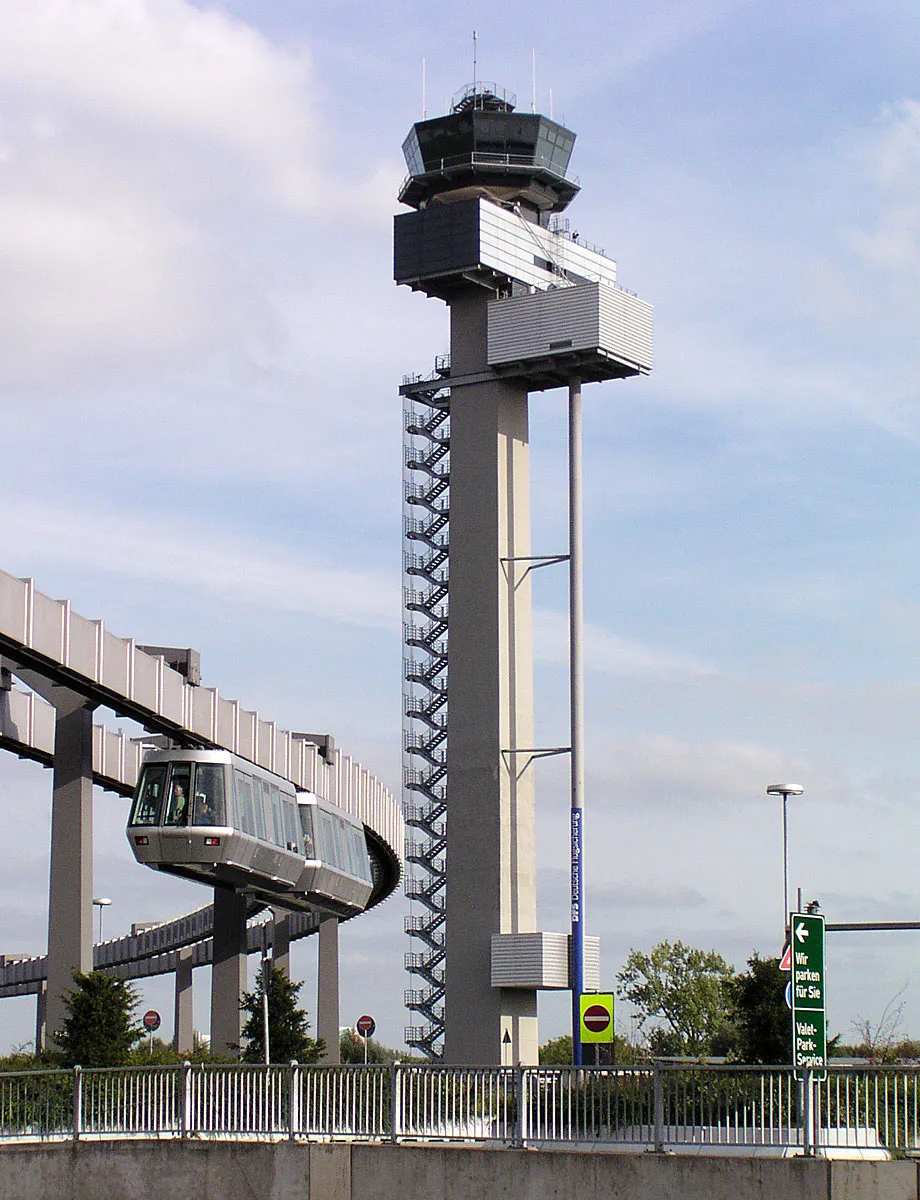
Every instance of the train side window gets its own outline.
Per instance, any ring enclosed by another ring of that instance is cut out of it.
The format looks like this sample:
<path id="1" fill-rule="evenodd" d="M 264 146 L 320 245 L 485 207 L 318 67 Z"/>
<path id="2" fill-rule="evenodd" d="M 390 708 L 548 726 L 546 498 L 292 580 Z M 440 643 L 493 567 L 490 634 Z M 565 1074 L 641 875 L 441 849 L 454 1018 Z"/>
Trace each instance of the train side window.
<path id="1" fill-rule="evenodd" d="M 193 825 L 222 825 L 226 824 L 224 785 L 224 769 L 222 764 L 199 764 L 196 770 L 193 821 Z"/>
<path id="2" fill-rule="evenodd" d="M 134 808 L 128 825 L 155 826 L 159 824 L 160 809 L 165 786 L 168 766 L 164 763 L 145 766 L 138 787 Z"/>
<path id="3" fill-rule="evenodd" d="M 263 841 L 270 840 L 266 838 L 265 809 L 264 800 L 268 797 L 264 796 L 267 788 L 263 780 L 253 778 L 253 814 L 256 837 Z"/>
<path id="4" fill-rule="evenodd" d="M 269 786 L 271 802 L 273 840 L 277 846 L 284 848 L 286 843 L 283 821 L 280 792 L 278 786 L 273 784 Z"/>
<path id="5" fill-rule="evenodd" d="M 367 882 L 369 871 L 366 841 L 364 833 L 353 827 L 351 831 L 353 854 L 353 860 L 355 867 L 354 874 L 361 879 Z"/>
<path id="6" fill-rule="evenodd" d="M 303 850 L 304 858 L 308 860 L 316 860 L 314 824 L 314 810 L 312 805 L 298 805 L 303 836 Z"/>
<path id="7" fill-rule="evenodd" d="M 288 850 L 299 853 L 300 849 L 297 827 L 297 804 L 286 797 L 282 797 L 282 816 L 285 834 L 285 844 Z"/>
<path id="8" fill-rule="evenodd" d="M 237 807 L 238 807 L 240 824 L 243 832 L 251 836 L 255 836 L 255 829 L 253 821 L 252 802 L 252 782 L 251 778 L 241 773 L 236 773 Z"/>
<path id="9" fill-rule="evenodd" d="M 331 816 L 322 809 L 317 809 L 319 858 L 331 866 L 338 867 L 337 854 L 333 830 L 334 828 Z"/>
<path id="10" fill-rule="evenodd" d="M 163 822 L 165 826 L 187 826 L 189 817 L 189 798 L 191 790 L 191 763 L 173 763 L 171 769 L 166 810 Z"/>

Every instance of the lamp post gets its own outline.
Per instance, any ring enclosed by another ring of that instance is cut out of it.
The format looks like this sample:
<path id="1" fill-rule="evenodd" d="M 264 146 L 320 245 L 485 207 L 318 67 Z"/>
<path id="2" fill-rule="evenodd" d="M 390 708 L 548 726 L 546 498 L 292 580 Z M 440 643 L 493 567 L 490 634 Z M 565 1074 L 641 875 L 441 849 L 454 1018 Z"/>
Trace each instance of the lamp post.
<path id="1" fill-rule="evenodd" d="M 783 927 L 786 933 L 789 910 L 788 889 L 788 832 L 787 803 L 789 795 L 798 796 L 803 794 L 804 790 L 802 786 L 797 784 L 771 784 L 766 789 L 766 794 L 772 796 L 782 796 L 783 802 L 783 888 L 784 904 Z"/>
<path id="2" fill-rule="evenodd" d="M 99 909 L 99 942 L 103 942 L 103 918 L 104 908 L 110 906 L 112 902 L 111 898 L 106 897 L 92 898 L 92 904 Z"/>

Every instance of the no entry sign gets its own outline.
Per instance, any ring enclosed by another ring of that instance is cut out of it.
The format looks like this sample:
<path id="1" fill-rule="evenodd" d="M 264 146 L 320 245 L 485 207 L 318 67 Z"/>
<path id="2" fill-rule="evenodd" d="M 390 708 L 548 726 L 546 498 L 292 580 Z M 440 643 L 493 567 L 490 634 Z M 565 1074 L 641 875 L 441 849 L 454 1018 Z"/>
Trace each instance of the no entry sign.
<path id="1" fill-rule="evenodd" d="M 356 1028 L 360 1036 L 364 1038 L 369 1038 L 374 1034 L 376 1027 L 375 1020 L 369 1015 L 366 1014 L 359 1017 L 356 1023 Z"/>
<path id="2" fill-rule="evenodd" d="M 614 999 L 613 994 L 590 993 L 580 995 L 581 1028 L 580 1035 L 582 1043 L 609 1043 L 613 1041 L 614 1030 L 613 1017 Z"/>
<path id="3" fill-rule="evenodd" d="M 142 1022 L 146 1030 L 151 1033 L 155 1031 L 160 1027 L 161 1021 L 160 1014 L 154 1010 L 149 1010 L 143 1014 Z"/>

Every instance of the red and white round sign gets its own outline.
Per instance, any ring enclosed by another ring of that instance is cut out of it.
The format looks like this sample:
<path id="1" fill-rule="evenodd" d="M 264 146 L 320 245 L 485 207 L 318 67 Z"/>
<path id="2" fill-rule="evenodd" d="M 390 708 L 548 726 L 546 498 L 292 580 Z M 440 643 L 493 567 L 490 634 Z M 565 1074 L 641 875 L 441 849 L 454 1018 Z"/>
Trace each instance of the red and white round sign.
<path id="1" fill-rule="evenodd" d="M 142 1022 L 145 1028 L 148 1032 L 154 1032 L 160 1027 L 161 1021 L 160 1014 L 154 1010 L 149 1010 L 143 1014 Z"/>
<path id="2" fill-rule="evenodd" d="M 365 1038 L 372 1036 L 376 1028 L 376 1024 L 373 1018 L 366 1014 L 359 1017 L 356 1023 L 356 1028 L 359 1034 Z"/>
<path id="3" fill-rule="evenodd" d="M 584 1012 L 583 1017 L 583 1021 L 587 1030 L 594 1033 L 599 1033 L 604 1031 L 610 1025 L 611 1017 L 607 1008 L 599 1004 L 595 1004 L 587 1007 Z"/>

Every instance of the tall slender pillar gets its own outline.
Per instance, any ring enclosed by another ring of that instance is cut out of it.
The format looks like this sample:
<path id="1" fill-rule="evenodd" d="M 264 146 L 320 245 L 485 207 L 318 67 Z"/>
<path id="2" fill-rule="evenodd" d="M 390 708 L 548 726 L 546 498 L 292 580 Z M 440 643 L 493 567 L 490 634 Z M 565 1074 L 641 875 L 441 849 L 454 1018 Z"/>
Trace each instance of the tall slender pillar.
<path id="1" fill-rule="evenodd" d="M 339 950 L 338 943 L 339 919 L 333 915 L 321 917 L 318 939 L 317 1034 L 326 1044 L 324 1063 L 335 1064 L 340 1063 L 339 1029 L 340 1025 L 339 1008 Z"/>
<path id="2" fill-rule="evenodd" d="M 93 843 L 92 832 L 93 707 L 82 697 L 61 688 L 55 688 L 51 697 L 56 710 L 49 892 L 46 1023 L 48 1042 L 62 1029 L 65 1017 L 64 994 L 73 987 L 73 972 L 87 973 L 93 970 L 92 898 Z"/>
<path id="3" fill-rule="evenodd" d="M 179 951 L 175 977 L 174 1036 L 173 1045 L 176 1053 L 181 1055 L 191 1052 L 194 1048 L 193 1005 L 193 953 L 191 947 L 186 947 Z"/>
<path id="4" fill-rule="evenodd" d="M 235 1056 L 239 1053 L 242 1027 L 241 997 L 246 985 L 247 942 L 246 925 L 247 907 L 246 898 L 226 889 L 214 888 L 213 956 L 211 1008 L 211 1051 L 219 1055 Z"/>
<path id="5" fill-rule="evenodd" d="M 278 908 L 272 908 L 272 966 L 279 970 L 288 978 L 290 977 L 290 911 Z"/>
<path id="6" fill-rule="evenodd" d="M 46 981 L 42 980 L 39 984 L 39 989 L 36 996 L 36 1016 L 35 1053 L 39 1055 L 45 1048 L 46 1020 L 47 986 Z"/>
<path id="7" fill-rule="evenodd" d="M 490 977 L 491 935 L 536 931 L 533 769 L 527 752 L 534 747 L 531 589 L 527 558 L 530 554 L 529 446 L 527 392 L 522 383 L 494 378 L 451 388 L 451 442 L 449 707 L 447 940 L 445 1060 L 450 1063 L 501 1064 L 503 1036 L 510 1035 L 513 1063 L 537 1063 L 537 991 L 492 989 Z M 451 298 L 451 377 L 487 374 L 487 290 L 475 288 Z"/>

